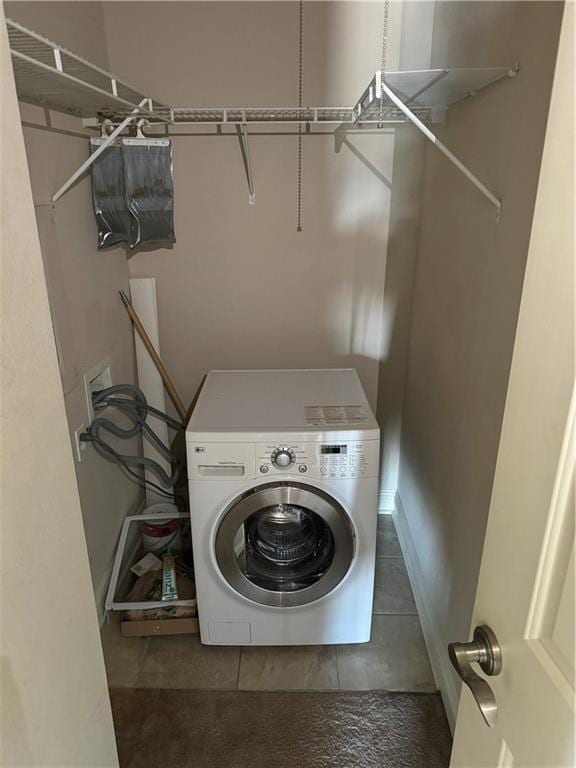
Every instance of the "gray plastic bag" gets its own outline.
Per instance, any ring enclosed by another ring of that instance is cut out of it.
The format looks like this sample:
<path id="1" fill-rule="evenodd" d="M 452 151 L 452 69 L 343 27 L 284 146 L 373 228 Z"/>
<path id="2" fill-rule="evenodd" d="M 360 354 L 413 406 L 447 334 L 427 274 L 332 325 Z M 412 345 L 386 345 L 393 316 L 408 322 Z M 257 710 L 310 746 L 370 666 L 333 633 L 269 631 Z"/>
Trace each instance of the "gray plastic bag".
<path id="1" fill-rule="evenodd" d="M 148 243 L 171 244 L 175 242 L 173 209 L 174 203 L 173 194 L 172 151 L 170 140 L 165 139 L 122 139 L 119 144 L 109 147 L 92 165 L 92 191 L 94 208 L 98 231 L 98 249 L 104 249 L 123 243 L 132 248 Z M 102 139 L 92 139 L 91 144 L 92 149 L 100 144 Z"/>
<path id="2" fill-rule="evenodd" d="M 92 164 L 92 193 L 94 210 L 98 232 L 97 249 L 103 249 L 130 242 L 131 218 L 126 203 L 123 155 L 123 148 L 119 146 L 111 146 Z M 95 151 L 101 140 L 91 140 L 91 150 Z"/>
<path id="3" fill-rule="evenodd" d="M 170 142 L 166 140 L 144 143 L 140 140 L 125 140 L 123 149 L 124 153 L 124 167 L 127 205 L 132 218 L 130 246 L 134 247 L 146 243 L 175 243 L 173 211 L 173 195 L 172 150 Z"/>

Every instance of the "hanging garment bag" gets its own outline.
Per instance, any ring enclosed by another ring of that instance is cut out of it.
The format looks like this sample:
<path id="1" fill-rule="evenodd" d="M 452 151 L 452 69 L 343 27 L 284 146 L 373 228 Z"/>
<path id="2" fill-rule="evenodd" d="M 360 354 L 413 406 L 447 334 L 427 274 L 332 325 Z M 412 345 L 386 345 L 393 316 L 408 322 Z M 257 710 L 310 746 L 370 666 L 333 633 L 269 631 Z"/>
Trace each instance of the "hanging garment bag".
<path id="1" fill-rule="evenodd" d="M 108 147 L 92 166 L 92 190 L 94 209 L 98 231 L 98 249 L 105 249 L 124 243 L 133 248 L 149 243 L 158 245 L 175 243 L 172 156 L 171 142 L 166 139 L 137 139 L 122 139 Z M 104 139 L 91 139 L 91 152 L 100 145 Z"/>
<path id="2" fill-rule="evenodd" d="M 103 249 L 130 242 L 131 218 L 126 203 L 123 156 L 123 148 L 119 145 L 112 145 L 92 164 L 92 193 L 94 210 L 98 232 L 98 249 Z M 90 139 L 91 152 L 95 151 L 105 139 Z"/>
<path id="3" fill-rule="evenodd" d="M 166 139 L 137 139 L 122 139 L 127 208 L 131 216 L 131 229 L 130 246 L 134 247 L 147 243 L 170 244 L 175 242 L 173 205 L 174 199 L 172 161 L 172 149 L 170 141 Z"/>

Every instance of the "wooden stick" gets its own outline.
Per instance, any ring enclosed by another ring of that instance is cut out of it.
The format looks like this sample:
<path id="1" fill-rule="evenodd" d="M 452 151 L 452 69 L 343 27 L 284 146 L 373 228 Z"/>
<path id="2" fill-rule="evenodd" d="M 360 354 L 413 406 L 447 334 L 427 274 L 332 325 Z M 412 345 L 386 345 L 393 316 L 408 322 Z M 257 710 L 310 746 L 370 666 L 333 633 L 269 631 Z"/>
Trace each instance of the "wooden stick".
<path id="1" fill-rule="evenodd" d="M 119 293 L 122 301 L 143 343 L 151 357 L 163 381 L 165 387 L 176 409 L 181 420 L 184 422 L 187 415 L 187 411 L 176 390 L 167 370 L 152 343 L 138 315 L 125 292 L 121 290 Z"/>

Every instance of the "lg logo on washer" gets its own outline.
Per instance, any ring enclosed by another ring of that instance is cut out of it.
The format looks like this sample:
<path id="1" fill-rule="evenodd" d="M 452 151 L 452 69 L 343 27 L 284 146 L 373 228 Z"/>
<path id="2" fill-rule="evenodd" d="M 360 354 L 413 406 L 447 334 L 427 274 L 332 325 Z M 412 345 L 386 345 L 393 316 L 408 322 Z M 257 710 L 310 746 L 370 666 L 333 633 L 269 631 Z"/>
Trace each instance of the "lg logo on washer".
<path id="1" fill-rule="evenodd" d="M 198 479 L 229 479 L 255 475 L 255 467 L 254 446 L 248 443 L 232 444 L 212 443 L 192 444 L 188 443 L 188 466 L 189 476 Z"/>

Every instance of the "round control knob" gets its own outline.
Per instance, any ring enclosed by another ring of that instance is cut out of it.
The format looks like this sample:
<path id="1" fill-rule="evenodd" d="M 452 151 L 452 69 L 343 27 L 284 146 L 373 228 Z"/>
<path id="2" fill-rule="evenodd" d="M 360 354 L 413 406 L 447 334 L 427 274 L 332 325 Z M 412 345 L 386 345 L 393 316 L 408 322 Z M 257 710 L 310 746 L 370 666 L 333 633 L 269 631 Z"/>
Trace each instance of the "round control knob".
<path id="1" fill-rule="evenodd" d="M 278 468 L 285 469 L 291 466 L 295 461 L 295 455 L 293 451 L 285 446 L 274 450 L 271 456 L 272 464 Z"/>

